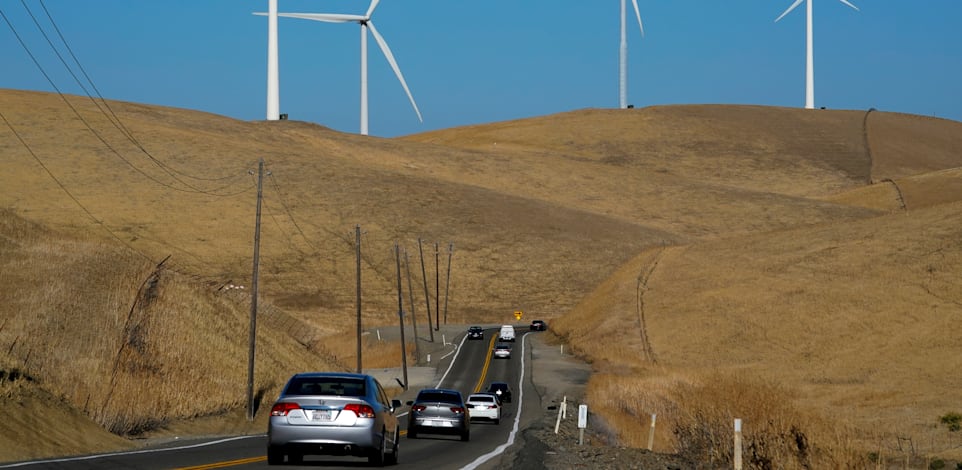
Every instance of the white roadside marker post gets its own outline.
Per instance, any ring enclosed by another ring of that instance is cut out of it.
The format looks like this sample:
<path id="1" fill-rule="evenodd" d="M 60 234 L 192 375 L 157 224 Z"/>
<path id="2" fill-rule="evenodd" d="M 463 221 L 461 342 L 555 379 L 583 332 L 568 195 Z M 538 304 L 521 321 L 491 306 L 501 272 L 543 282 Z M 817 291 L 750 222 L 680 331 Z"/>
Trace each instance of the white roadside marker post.
<path id="1" fill-rule="evenodd" d="M 657 414 L 653 413 L 651 416 L 651 421 L 650 428 L 647 445 L 647 450 L 651 452 L 653 448 L 653 444 L 656 422 L 656 418 Z"/>
<path id="2" fill-rule="evenodd" d="M 733 461 L 735 470 L 742 470 L 742 420 L 736 418 L 734 421 L 734 444 Z"/>
<path id="3" fill-rule="evenodd" d="M 566 418 L 566 410 L 567 406 L 566 401 L 566 396 L 563 396 L 563 400 L 561 405 L 559 408 L 559 412 L 554 431 L 558 435 L 561 420 Z"/>
<path id="4" fill-rule="evenodd" d="M 588 408 L 584 403 L 579 406 L 578 420 L 579 436 L 579 445 L 583 445 L 584 431 L 587 426 Z"/>

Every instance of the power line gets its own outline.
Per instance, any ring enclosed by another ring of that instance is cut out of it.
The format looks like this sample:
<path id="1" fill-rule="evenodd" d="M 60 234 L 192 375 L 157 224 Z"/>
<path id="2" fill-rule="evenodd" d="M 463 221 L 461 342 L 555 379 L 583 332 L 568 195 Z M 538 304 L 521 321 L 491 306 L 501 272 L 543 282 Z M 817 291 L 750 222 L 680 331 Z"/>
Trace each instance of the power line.
<path id="1" fill-rule="evenodd" d="M 76 116 L 97 138 L 105 146 L 128 166 L 148 179 L 160 185 L 177 191 L 202 193 L 210 195 L 228 197 L 248 191 L 249 187 L 237 192 L 225 194 L 219 194 L 197 188 L 192 185 L 181 180 L 165 169 L 164 165 L 148 154 L 149 158 L 166 172 L 176 181 L 190 189 L 180 188 L 159 180 L 140 169 L 122 155 L 104 139 L 66 98 L 64 94 L 52 79 L 29 48 L 17 30 L 1 9 L 0 14 L 3 18 L 21 46 L 47 81 Z M 28 13 L 57 56 L 85 92 L 88 98 L 93 99 L 71 69 L 42 28 L 34 15 L 24 3 Z M 216 189 L 221 190 L 233 185 L 229 184 Z M 104 111 L 97 105 L 98 109 L 102 112 Z M 108 115 L 108 120 L 112 121 Z"/>
<path id="2" fill-rule="evenodd" d="M 69 198 L 92 220 L 114 238 L 136 253 L 140 255 L 149 261 L 154 262 L 150 257 L 136 249 L 125 240 L 120 237 L 108 227 L 78 200 L 66 187 L 48 168 L 24 140 L 21 136 L 6 118 L 4 114 L 0 110 L 0 117 L 21 144 L 48 175 Z"/>

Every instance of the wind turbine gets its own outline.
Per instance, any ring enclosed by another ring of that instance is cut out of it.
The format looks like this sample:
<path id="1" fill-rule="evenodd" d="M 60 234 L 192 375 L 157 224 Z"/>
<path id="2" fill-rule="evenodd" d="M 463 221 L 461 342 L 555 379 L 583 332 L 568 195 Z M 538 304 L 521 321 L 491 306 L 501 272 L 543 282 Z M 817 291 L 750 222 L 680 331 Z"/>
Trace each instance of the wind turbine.
<path id="1" fill-rule="evenodd" d="M 620 5 L 620 61 L 619 59 L 620 69 L 619 81 L 620 89 L 620 109 L 627 109 L 627 48 L 627 15 L 626 0 L 621 0 Z M 632 0 L 632 2 L 642 36 L 644 36 L 644 32 L 638 4 L 636 0 Z"/>
<path id="2" fill-rule="evenodd" d="M 796 0 L 792 5 L 775 20 L 776 23 L 797 7 L 804 1 L 806 1 L 807 13 L 807 29 L 806 52 L 806 103 L 805 108 L 810 109 L 814 109 L 814 69 L 813 46 L 813 0 Z M 846 0 L 838 0 L 842 3 L 859 12 L 859 10 L 855 5 Z"/>
<path id="3" fill-rule="evenodd" d="M 279 120 L 279 77 L 278 54 L 277 15 L 278 10 L 277 5 L 278 0 L 269 0 L 268 43 L 268 63 L 267 86 L 267 103 L 266 120 Z"/>
<path id="4" fill-rule="evenodd" d="M 380 35 L 371 20 L 371 16 L 381 0 L 372 0 L 367 12 L 363 15 L 316 13 L 278 13 L 277 16 L 304 19 L 332 23 L 358 23 L 361 27 L 361 92 L 360 115 L 360 133 L 368 136 L 368 89 L 367 48 L 367 31 L 370 31 L 405 91 L 420 122 L 424 121 L 393 54 L 384 38 Z"/>

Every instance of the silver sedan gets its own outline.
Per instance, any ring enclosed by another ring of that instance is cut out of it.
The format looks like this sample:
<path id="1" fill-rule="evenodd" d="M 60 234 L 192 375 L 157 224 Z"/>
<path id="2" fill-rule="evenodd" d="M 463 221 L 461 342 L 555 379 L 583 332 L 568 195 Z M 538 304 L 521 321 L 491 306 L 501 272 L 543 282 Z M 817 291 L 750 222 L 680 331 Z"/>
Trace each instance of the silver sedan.
<path id="1" fill-rule="evenodd" d="M 272 409 L 268 429 L 268 464 L 283 464 L 285 455 L 289 464 L 301 463 L 304 455 L 330 455 L 367 457 L 370 463 L 380 465 L 397 463 L 399 447 L 399 424 L 394 412 L 401 404 L 399 400 L 389 400 L 381 384 L 373 377 L 363 374 L 323 372 L 297 374 L 290 378 Z"/>

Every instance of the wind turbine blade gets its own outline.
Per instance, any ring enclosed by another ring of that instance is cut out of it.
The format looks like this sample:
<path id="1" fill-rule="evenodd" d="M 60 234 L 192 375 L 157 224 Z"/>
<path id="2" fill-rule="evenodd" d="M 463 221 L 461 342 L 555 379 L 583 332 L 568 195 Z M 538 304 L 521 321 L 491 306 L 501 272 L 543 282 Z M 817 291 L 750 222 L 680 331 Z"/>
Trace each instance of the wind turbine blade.
<path id="1" fill-rule="evenodd" d="M 861 11 L 855 5 L 846 0 L 840 0 L 842 3 L 848 6 L 857 11 Z"/>
<path id="2" fill-rule="evenodd" d="M 419 121 L 423 123 L 423 119 L 414 99 L 409 89 L 398 65 L 389 47 L 384 39 L 377 31 L 372 22 L 368 22 L 367 25 L 369 29 L 379 46 L 395 73 L 398 79 L 405 91 L 418 117 Z"/>
<path id="3" fill-rule="evenodd" d="M 332 23 L 343 23 L 364 21 L 366 19 L 359 15 L 337 14 L 302 13 L 278 13 L 278 17 L 297 18 Z"/>
<path id="4" fill-rule="evenodd" d="M 372 1 L 366 14 L 366 18 L 369 19 L 378 5 L 380 1 L 381 0 L 372 0 Z"/>
<path id="5" fill-rule="evenodd" d="M 632 0 L 633 5 L 636 15 L 636 16 L 642 36 L 644 36 L 644 31 L 641 18 L 638 2 L 637 0 Z"/>
<path id="6" fill-rule="evenodd" d="M 804 0 L 797 0 L 774 21 L 777 22 L 801 4 Z"/>

